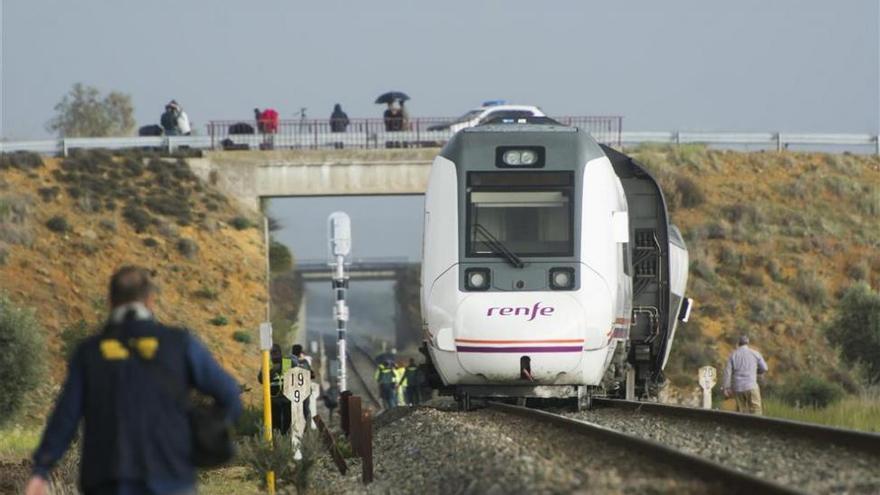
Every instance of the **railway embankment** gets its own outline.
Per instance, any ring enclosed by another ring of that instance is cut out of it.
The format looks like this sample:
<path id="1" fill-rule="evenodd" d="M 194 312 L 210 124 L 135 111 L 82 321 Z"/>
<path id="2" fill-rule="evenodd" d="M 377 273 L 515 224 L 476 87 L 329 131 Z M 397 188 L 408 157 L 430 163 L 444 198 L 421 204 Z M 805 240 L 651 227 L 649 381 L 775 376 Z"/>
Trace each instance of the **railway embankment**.
<path id="1" fill-rule="evenodd" d="M 39 388 L 29 394 L 17 423 L 41 422 L 65 372 L 66 357 L 78 340 L 94 331 L 107 315 L 106 291 L 110 273 L 123 264 L 138 264 L 152 269 L 161 290 L 156 315 L 165 322 L 185 326 L 195 331 L 222 363 L 244 384 L 253 384 L 260 362 L 255 331 L 264 317 L 267 297 L 263 240 L 260 224 L 215 188 L 196 177 L 183 159 L 161 158 L 150 153 L 131 151 L 115 156 L 103 151 L 76 152 L 64 159 L 31 155 L 6 155 L 0 162 L 0 289 L 17 307 L 33 309 L 46 342 L 44 354 L 31 357 L 46 363 L 50 380 L 41 379 Z"/>

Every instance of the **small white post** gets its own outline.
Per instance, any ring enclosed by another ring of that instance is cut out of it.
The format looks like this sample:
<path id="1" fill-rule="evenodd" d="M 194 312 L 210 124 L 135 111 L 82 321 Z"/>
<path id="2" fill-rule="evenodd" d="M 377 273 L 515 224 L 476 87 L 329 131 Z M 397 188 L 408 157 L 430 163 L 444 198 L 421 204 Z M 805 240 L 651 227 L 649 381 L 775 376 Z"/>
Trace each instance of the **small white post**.
<path id="1" fill-rule="evenodd" d="M 629 365 L 626 372 L 626 382 L 625 399 L 630 401 L 635 400 L 635 391 L 636 371 L 635 366 Z"/>
<path id="2" fill-rule="evenodd" d="M 711 393 L 713 388 L 716 383 L 716 369 L 711 366 L 704 366 L 699 369 L 699 383 L 703 391 L 702 398 L 702 408 L 707 409 L 712 409 L 712 397 Z"/>

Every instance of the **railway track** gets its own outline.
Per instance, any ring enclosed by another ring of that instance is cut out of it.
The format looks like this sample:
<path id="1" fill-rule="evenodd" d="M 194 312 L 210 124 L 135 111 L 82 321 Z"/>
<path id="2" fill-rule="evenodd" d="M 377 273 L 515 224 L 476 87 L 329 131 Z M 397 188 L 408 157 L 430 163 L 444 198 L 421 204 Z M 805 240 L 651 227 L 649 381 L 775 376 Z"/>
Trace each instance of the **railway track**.
<path id="1" fill-rule="evenodd" d="M 653 403 L 606 399 L 594 399 L 595 410 L 566 414 L 567 418 L 584 420 L 633 436 L 663 444 L 675 449 L 784 486 L 795 487 L 808 493 L 880 493 L 880 435 L 871 433 L 758 416 Z"/>
<path id="2" fill-rule="evenodd" d="M 562 429 L 567 434 L 574 434 L 592 439 L 611 449 L 616 448 L 626 451 L 633 457 L 632 465 L 637 470 L 658 470 L 657 464 L 673 471 L 671 475 L 680 477 L 691 482 L 697 481 L 705 484 L 706 493 L 751 493 L 774 494 L 798 494 L 803 492 L 785 485 L 743 472 L 706 458 L 676 449 L 662 443 L 619 431 L 582 420 L 546 411 L 499 403 L 491 402 L 487 406 L 494 410 L 528 419 L 537 423 L 550 424 Z M 637 477 L 643 474 L 633 471 L 632 476 Z"/>
<path id="3" fill-rule="evenodd" d="M 373 371 L 375 367 L 373 363 L 373 359 L 368 352 L 350 338 L 348 347 L 350 352 L 347 353 L 347 361 L 349 365 L 350 376 L 354 377 L 354 383 L 349 382 L 349 389 L 361 396 L 374 410 L 378 411 L 382 409 L 382 403 L 377 392 L 373 386 Z"/>

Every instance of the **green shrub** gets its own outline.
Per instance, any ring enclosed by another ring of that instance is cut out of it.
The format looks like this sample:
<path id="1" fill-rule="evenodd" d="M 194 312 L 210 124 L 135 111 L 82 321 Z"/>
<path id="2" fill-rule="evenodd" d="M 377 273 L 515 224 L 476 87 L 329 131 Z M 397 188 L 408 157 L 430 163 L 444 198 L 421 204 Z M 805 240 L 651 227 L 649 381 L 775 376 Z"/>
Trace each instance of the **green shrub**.
<path id="1" fill-rule="evenodd" d="M 222 315 L 218 315 L 208 321 L 213 325 L 218 326 L 224 326 L 228 324 L 228 318 Z"/>
<path id="2" fill-rule="evenodd" d="M 873 383 L 880 383 L 880 294 L 865 283 L 859 283 L 846 290 L 837 307 L 836 313 L 828 325 L 826 332 L 830 342 L 839 347 L 843 356 L 849 363 L 863 366 L 868 376 L 869 381 Z"/>
<path id="3" fill-rule="evenodd" d="M 43 162 L 41 156 L 36 153 L 25 151 L 15 151 L 17 152 L 5 153 L 0 153 L 0 170 L 3 170 L 13 168 L 23 170 L 35 169 L 43 166 Z"/>
<path id="4" fill-rule="evenodd" d="M 194 295 L 197 297 L 210 300 L 217 300 L 219 293 L 219 291 L 211 287 L 204 285 L 194 292 Z"/>
<path id="5" fill-rule="evenodd" d="M 20 407 L 26 394 L 38 386 L 44 379 L 44 357 L 45 347 L 43 331 L 36 319 L 32 310 L 19 307 L 12 303 L 5 294 L 0 293 L 0 352 L 0 393 L 0 424 L 10 420 Z"/>
<path id="6" fill-rule="evenodd" d="M 799 272 L 793 288 L 796 296 L 803 302 L 810 305 L 823 305 L 826 301 L 828 297 L 828 291 L 825 283 L 814 271 L 799 271 Z"/>
<path id="7" fill-rule="evenodd" d="M 293 258 L 289 249 L 284 245 L 274 240 L 272 240 L 270 244 L 269 259 L 270 257 L 270 269 L 272 273 L 281 273 L 291 270 L 293 263 Z"/>
<path id="8" fill-rule="evenodd" d="M 230 220 L 229 224 L 237 230 L 244 230 L 253 227 L 251 221 L 244 217 L 240 216 L 236 216 Z"/>
<path id="9" fill-rule="evenodd" d="M 700 186 L 688 176 L 678 174 L 674 177 L 675 184 L 680 196 L 680 204 L 685 208 L 693 208 L 702 205 L 705 201 L 705 197 L 701 190 Z"/>
<path id="10" fill-rule="evenodd" d="M 263 423 L 263 411 L 261 407 L 256 407 L 248 405 L 245 405 L 235 425 L 235 431 L 237 436 L 242 437 L 251 437 L 260 434 Z"/>
<path id="11" fill-rule="evenodd" d="M 179 252 L 187 258 L 190 259 L 194 258 L 198 251 L 198 246 L 196 242 L 191 239 L 185 238 L 180 238 L 177 243 L 177 248 Z"/>
<path id="12" fill-rule="evenodd" d="M 60 335 L 61 343 L 61 350 L 66 359 L 70 359 L 78 344 L 87 337 L 95 332 L 95 329 L 90 326 L 85 320 L 81 319 L 78 321 L 69 325 L 63 329 Z"/>
<path id="13" fill-rule="evenodd" d="M 252 336 L 250 332 L 240 330 L 233 333 L 233 339 L 238 342 L 247 344 L 252 341 Z"/>
<path id="14" fill-rule="evenodd" d="M 60 188 L 57 186 L 50 187 L 40 187 L 37 191 L 41 198 L 45 202 L 50 202 L 55 200 L 60 192 Z"/>
<path id="15" fill-rule="evenodd" d="M 773 281 L 778 283 L 784 281 L 785 279 L 782 269 L 778 262 L 772 259 L 767 262 L 766 271 Z"/>
<path id="16" fill-rule="evenodd" d="M 839 385 L 812 375 L 802 375 L 786 382 L 776 393 L 782 401 L 790 405 L 798 407 L 805 407 L 824 408 L 842 399 L 845 395 L 844 389 Z"/>
<path id="17" fill-rule="evenodd" d="M 189 204 L 186 198 L 179 196 L 163 193 L 155 193 L 149 195 L 145 200 L 145 206 L 154 213 L 175 218 L 183 225 L 190 223 L 192 219 L 192 212 Z"/>
<path id="18" fill-rule="evenodd" d="M 152 237 L 148 237 L 143 239 L 143 245 L 147 247 L 153 248 L 159 246 L 159 242 L 154 238 Z"/>
<path id="19" fill-rule="evenodd" d="M 65 233 L 70 230 L 70 226 L 68 222 L 65 217 L 56 215 L 49 219 L 46 223 L 47 228 L 52 231 L 58 233 Z"/>
<path id="20" fill-rule="evenodd" d="M 852 280 L 857 281 L 865 281 L 870 273 L 870 269 L 867 262 L 864 260 L 854 263 L 850 264 L 847 268 L 847 274 Z"/>
<path id="21" fill-rule="evenodd" d="M 136 232 L 141 233 L 145 231 L 152 222 L 152 217 L 143 209 L 130 204 L 123 211 L 123 216 L 128 223 L 134 228 Z"/>
<path id="22" fill-rule="evenodd" d="M 750 270 L 742 273 L 742 281 L 747 285 L 753 287 L 760 287 L 764 286 L 764 280 L 763 275 L 758 271 L 754 270 Z"/>
<path id="23" fill-rule="evenodd" d="M 699 277 L 709 282 L 712 282 L 716 280 L 716 275 L 714 266 L 703 259 L 696 259 L 691 262 L 690 271 Z"/>
<path id="24" fill-rule="evenodd" d="M 295 450 L 292 444 L 290 435 L 283 435 L 277 432 L 273 435 L 272 443 L 268 443 L 263 439 L 262 434 L 243 439 L 240 444 L 239 459 L 248 469 L 248 477 L 253 480 L 259 482 L 262 489 L 266 489 L 266 472 L 271 470 L 275 472 L 277 489 L 281 492 L 289 491 L 294 488 L 296 493 L 307 493 L 311 472 L 321 455 L 322 447 L 320 436 L 316 431 L 307 428 L 299 445 L 302 458 L 294 461 Z"/>
<path id="25" fill-rule="evenodd" d="M 729 222 L 733 224 L 745 223 L 746 224 L 755 224 L 761 220 L 761 216 L 756 207 L 752 204 L 734 203 L 735 204 L 724 206 L 722 209 L 722 213 Z"/>
<path id="26" fill-rule="evenodd" d="M 99 222 L 99 226 L 103 229 L 109 232 L 117 232 L 117 227 L 115 221 L 108 219 L 103 219 Z"/>

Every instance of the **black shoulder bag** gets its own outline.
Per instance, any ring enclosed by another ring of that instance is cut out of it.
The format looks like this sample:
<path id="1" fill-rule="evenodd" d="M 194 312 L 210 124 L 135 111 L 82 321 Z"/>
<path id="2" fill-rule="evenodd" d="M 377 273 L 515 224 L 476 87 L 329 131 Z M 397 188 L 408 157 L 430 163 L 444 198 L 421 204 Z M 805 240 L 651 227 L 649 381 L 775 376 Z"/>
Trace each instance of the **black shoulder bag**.
<path id="1" fill-rule="evenodd" d="M 195 467 L 206 468 L 218 467 L 230 461 L 235 456 L 235 447 L 232 437 L 232 426 L 226 418 L 226 411 L 210 398 L 202 396 L 195 403 L 189 399 L 189 391 L 187 386 L 180 387 L 167 369 L 160 366 L 155 361 L 146 359 L 122 337 L 118 326 L 114 333 L 121 343 L 147 367 L 162 386 L 167 394 L 181 407 L 186 411 L 191 432 L 192 460 Z"/>

